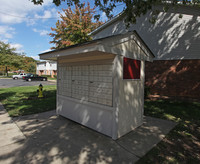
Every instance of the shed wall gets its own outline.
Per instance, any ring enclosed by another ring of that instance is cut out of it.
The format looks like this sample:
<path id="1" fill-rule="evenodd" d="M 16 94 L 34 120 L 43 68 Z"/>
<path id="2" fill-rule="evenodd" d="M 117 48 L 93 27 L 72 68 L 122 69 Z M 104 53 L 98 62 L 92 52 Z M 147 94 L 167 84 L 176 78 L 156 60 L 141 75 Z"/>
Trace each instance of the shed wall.
<path id="1" fill-rule="evenodd" d="M 65 117 L 81 124 L 88 127 L 93 129 L 99 132 L 109 136 L 112 137 L 113 117 L 113 113 L 114 109 L 109 107 L 92 103 L 75 99 L 70 98 L 68 97 L 57 95 L 57 113 Z"/>
<path id="2" fill-rule="evenodd" d="M 111 137 L 113 137 L 113 128 L 114 124 L 113 115 L 115 108 L 113 107 L 112 92 L 112 75 L 114 55 L 112 61 L 111 59 L 104 61 L 100 60 L 93 63 L 91 60 L 82 62 L 82 67 L 87 68 L 94 66 L 98 68 L 102 68 L 102 71 L 90 72 L 82 70 L 83 74 L 88 76 L 87 81 L 88 83 L 92 82 L 91 84 L 84 86 L 86 90 L 84 91 L 89 94 L 83 94 L 84 90 L 79 89 L 78 83 L 77 83 L 77 87 L 73 85 L 73 75 L 69 74 L 69 70 L 75 67 L 79 67 L 80 62 L 76 63 L 75 61 L 72 63 L 64 63 L 63 60 L 58 60 L 58 77 L 57 108 L 57 112 L 58 114 L 70 119 L 79 123 L 95 130 Z M 82 77 L 86 77 L 78 74 L 77 77 L 82 79 Z M 66 87 L 66 80 L 68 85 L 71 84 L 71 87 Z M 74 83 L 75 81 L 80 82 L 83 80 L 75 79 Z M 109 71 L 104 70 L 109 66 Z M 90 78 L 88 75 L 89 72 L 91 74 Z M 66 66 L 67 70 L 65 69 L 63 70 Z M 104 76 L 109 78 L 103 78 Z M 99 81 L 94 81 L 97 79 Z M 102 61 L 104 64 L 103 66 Z"/>
<path id="3" fill-rule="evenodd" d="M 145 62 L 141 61 L 140 79 L 134 80 L 127 80 L 123 79 L 123 57 L 120 57 L 119 60 L 118 66 L 119 80 L 119 102 L 118 106 L 119 110 L 118 117 L 119 124 L 118 125 L 118 137 L 119 137 L 129 132 L 142 124 L 143 122 L 144 94 L 144 72 Z"/>

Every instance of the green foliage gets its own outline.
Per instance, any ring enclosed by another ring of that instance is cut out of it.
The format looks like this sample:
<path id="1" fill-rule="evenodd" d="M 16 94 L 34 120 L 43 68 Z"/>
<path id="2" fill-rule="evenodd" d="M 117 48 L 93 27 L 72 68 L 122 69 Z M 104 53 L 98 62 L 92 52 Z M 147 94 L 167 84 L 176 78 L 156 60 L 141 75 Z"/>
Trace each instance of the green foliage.
<path id="1" fill-rule="evenodd" d="M 76 5 L 74 10 L 73 11 L 70 7 L 67 9 L 62 9 L 64 14 L 59 13 L 60 15 L 61 20 L 58 20 L 56 24 L 56 28 L 51 28 L 51 30 L 56 33 L 52 33 L 48 34 L 52 37 L 53 37 L 53 41 L 49 42 L 55 44 L 55 47 L 52 47 L 52 49 L 58 49 L 66 47 L 75 44 L 82 43 L 88 41 L 92 39 L 88 34 L 100 25 L 103 23 L 99 21 L 93 22 L 92 19 L 95 12 L 95 8 L 90 8 L 89 2 L 86 7 L 84 2 L 81 6 Z"/>
<path id="2" fill-rule="evenodd" d="M 144 97 L 147 98 L 148 98 L 148 97 L 150 94 L 150 87 L 145 86 L 144 91 Z"/>
<path id="3" fill-rule="evenodd" d="M 136 23 L 136 18 L 144 14 L 149 10 L 153 10 L 153 6 L 157 5 L 158 4 L 164 4 L 163 11 L 167 11 L 169 8 L 173 8 L 175 6 L 180 5 L 199 6 L 200 4 L 200 0 L 192 0 L 194 1 L 185 0 L 179 1 L 181 0 L 173 0 L 169 1 L 163 0 L 108 0 L 94 0 L 94 2 L 95 6 L 99 7 L 101 11 L 105 12 L 107 16 L 109 19 L 113 17 L 112 13 L 115 7 L 116 9 L 117 5 L 118 4 L 122 4 L 126 7 L 124 9 L 124 13 L 126 16 L 126 22 L 128 26 L 131 23 Z M 68 6 L 72 6 L 74 4 L 81 6 L 82 4 L 80 0 L 53 0 L 53 3 L 58 6 L 62 3 L 60 2 L 64 2 L 66 1 Z M 40 6 L 43 2 L 43 0 L 33 0 L 31 1 L 35 4 L 40 4 Z M 151 21 L 150 19 L 150 22 L 155 23 L 155 17 L 154 15 Z M 100 15 L 95 15 L 94 17 L 98 19 L 99 19 Z"/>
<path id="4" fill-rule="evenodd" d="M 5 71 L 7 74 L 7 70 L 11 70 L 15 71 L 21 69 L 19 70 L 23 70 L 27 72 L 35 73 L 36 69 L 36 62 L 33 58 L 25 56 L 24 54 L 22 55 L 20 55 L 15 52 L 16 50 L 15 48 L 11 48 L 10 44 L 0 41 L 0 71 L 3 72 Z"/>

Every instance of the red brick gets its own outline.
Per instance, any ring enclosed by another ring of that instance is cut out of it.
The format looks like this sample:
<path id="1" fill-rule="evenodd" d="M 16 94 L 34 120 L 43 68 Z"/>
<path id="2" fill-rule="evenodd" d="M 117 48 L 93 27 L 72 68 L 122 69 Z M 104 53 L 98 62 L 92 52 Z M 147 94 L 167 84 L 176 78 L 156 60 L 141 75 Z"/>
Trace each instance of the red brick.
<path id="1" fill-rule="evenodd" d="M 146 62 L 145 74 L 146 78 L 145 82 L 146 86 L 150 87 L 150 90 L 151 94 L 155 94 L 163 96 L 174 97 L 181 98 L 196 99 L 200 100 L 200 60 L 156 60 L 152 63 L 150 62 Z"/>

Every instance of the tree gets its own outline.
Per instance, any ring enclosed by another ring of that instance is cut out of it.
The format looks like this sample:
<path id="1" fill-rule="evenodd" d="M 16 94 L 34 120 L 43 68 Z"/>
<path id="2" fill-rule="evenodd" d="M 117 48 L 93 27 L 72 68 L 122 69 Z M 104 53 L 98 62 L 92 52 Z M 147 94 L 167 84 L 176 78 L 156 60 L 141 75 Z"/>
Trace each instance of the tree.
<path id="1" fill-rule="evenodd" d="M 10 56 L 14 56 L 15 54 L 15 50 L 16 50 L 15 48 L 11 48 L 10 44 L 5 43 L 1 41 L 0 42 L 0 65 L 5 66 L 5 70 L 7 77 L 8 75 L 8 66 L 10 65 L 11 61 L 12 61 Z"/>
<path id="2" fill-rule="evenodd" d="M 33 72 L 36 64 L 36 62 L 33 58 L 25 56 L 25 54 L 20 55 L 15 52 L 16 50 L 15 48 L 11 48 L 10 44 L 9 43 L 5 43 L 1 41 L 0 42 L 0 68 L 3 68 L 8 76 L 8 68 L 9 70 L 24 69 L 22 70 Z"/>
<path id="3" fill-rule="evenodd" d="M 94 0 L 94 3 L 97 8 L 98 6 L 100 10 L 106 13 L 106 14 L 109 19 L 113 17 L 112 13 L 113 9 L 117 7 L 116 3 L 117 4 L 122 4 L 126 7 L 124 9 L 124 13 L 126 16 L 126 20 L 127 24 L 134 23 L 136 23 L 136 18 L 142 15 L 142 14 L 146 14 L 148 10 L 152 10 L 153 6 L 159 4 L 164 4 L 163 12 L 168 10 L 168 8 L 173 7 L 179 5 L 183 5 L 200 6 L 200 0 Z M 82 4 L 80 0 L 53 0 L 53 3 L 57 6 L 59 6 L 61 3 L 66 1 L 68 6 L 73 6 L 71 5 L 75 4 L 80 6 Z M 40 4 L 40 6 L 43 2 L 43 0 L 33 0 L 31 1 L 35 4 Z M 99 19 L 100 15 L 95 15 L 94 17 L 97 19 Z M 159 11 L 156 10 L 152 12 L 156 15 Z"/>
<path id="4" fill-rule="evenodd" d="M 55 47 L 51 47 L 51 49 L 57 49 L 66 47 L 75 44 L 82 43 L 88 41 L 92 39 L 88 34 L 102 24 L 103 23 L 99 21 L 93 22 L 92 20 L 95 13 L 95 8 L 90 8 L 89 2 L 86 7 L 84 2 L 81 6 L 77 5 L 75 5 L 75 9 L 72 10 L 70 6 L 68 9 L 62 9 L 64 14 L 62 14 L 59 12 L 61 20 L 58 20 L 56 24 L 56 28 L 51 28 L 51 30 L 56 33 L 52 33 L 48 34 L 52 37 L 53 37 L 53 41 L 49 42 L 55 44 Z"/>

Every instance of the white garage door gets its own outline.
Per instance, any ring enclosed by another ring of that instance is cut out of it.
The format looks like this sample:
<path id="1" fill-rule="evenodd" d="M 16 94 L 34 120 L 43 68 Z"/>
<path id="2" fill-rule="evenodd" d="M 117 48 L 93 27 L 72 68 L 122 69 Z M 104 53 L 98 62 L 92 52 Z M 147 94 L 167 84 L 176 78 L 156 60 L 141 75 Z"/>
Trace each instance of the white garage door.
<path id="1" fill-rule="evenodd" d="M 77 99 L 88 101 L 109 106 L 112 106 L 112 65 L 85 65 L 83 66 L 59 66 L 58 71 L 58 94 L 61 95 L 74 98 Z"/>

